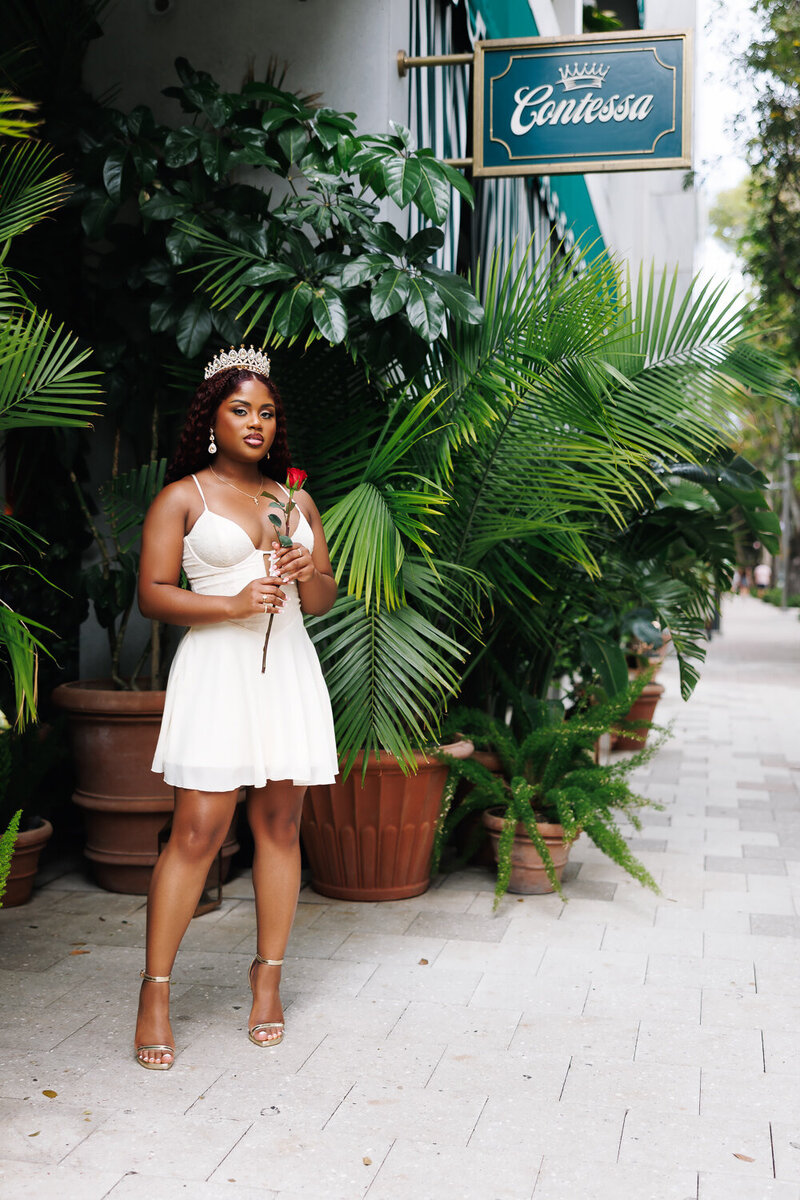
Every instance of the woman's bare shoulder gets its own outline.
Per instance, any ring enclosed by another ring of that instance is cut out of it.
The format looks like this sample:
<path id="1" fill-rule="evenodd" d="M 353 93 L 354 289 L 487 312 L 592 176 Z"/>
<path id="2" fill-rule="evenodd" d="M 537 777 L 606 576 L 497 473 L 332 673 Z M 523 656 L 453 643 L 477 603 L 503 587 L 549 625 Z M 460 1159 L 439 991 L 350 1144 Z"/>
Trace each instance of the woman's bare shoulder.
<path id="1" fill-rule="evenodd" d="M 308 519 L 318 514 L 318 510 L 311 496 L 305 489 L 295 492 L 294 501 Z"/>
<path id="2" fill-rule="evenodd" d="M 154 500 L 150 510 L 156 514 L 166 516 L 186 515 L 195 498 L 199 501 L 200 497 L 196 486 L 191 476 L 187 476 L 165 486 Z"/>

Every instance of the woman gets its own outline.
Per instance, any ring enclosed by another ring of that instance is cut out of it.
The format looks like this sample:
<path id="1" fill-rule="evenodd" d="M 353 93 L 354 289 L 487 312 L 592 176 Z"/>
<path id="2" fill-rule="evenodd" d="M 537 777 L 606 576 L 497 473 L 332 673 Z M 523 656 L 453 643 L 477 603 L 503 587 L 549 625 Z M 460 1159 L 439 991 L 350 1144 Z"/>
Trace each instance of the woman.
<path id="1" fill-rule="evenodd" d="M 335 603 L 336 587 L 319 514 L 307 493 L 297 492 L 289 521 L 290 547 L 281 547 L 268 515 L 285 516 L 266 492 L 285 505 L 289 454 L 283 410 L 264 353 L 241 349 L 214 358 L 194 399 L 165 486 L 148 511 L 143 530 L 138 602 L 144 616 L 188 628 L 176 654 L 168 683 L 163 720 L 153 765 L 176 790 L 171 836 L 154 869 L 148 900 L 146 957 L 135 1038 L 137 1062 L 148 1069 L 169 1070 L 176 1054 L 169 1019 L 169 981 L 175 955 L 232 819 L 239 787 L 247 787 L 247 810 L 255 846 L 253 872 L 257 925 L 257 952 L 248 973 L 253 998 L 248 1027 L 252 1043 L 272 1047 L 283 1038 L 284 1021 L 279 995 L 280 967 L 295 912 L 300 881 L 299 826 L 303 795 L 308 784 L 332 782 L 338 766 L 330 704 L 314 648 L 303 626 L 302 613 L 323 614 Z M 271 622 L 264 672 L 261 651 Z M 179 587 L 182 567 L 192 590 Z"/>

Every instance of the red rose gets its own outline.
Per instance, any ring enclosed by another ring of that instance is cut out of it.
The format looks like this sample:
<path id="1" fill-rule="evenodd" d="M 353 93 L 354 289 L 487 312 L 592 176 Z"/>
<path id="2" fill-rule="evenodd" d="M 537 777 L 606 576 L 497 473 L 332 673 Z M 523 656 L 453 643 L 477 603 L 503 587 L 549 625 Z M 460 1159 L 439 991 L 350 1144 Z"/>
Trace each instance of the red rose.
<path id="1" fill-rule="evenodd" d="M 286 487 L 292 491 L 302 487 L 307 478 L 307 474 L 304 470 L 297 468 L 289 468 L 287 476 Z"/>

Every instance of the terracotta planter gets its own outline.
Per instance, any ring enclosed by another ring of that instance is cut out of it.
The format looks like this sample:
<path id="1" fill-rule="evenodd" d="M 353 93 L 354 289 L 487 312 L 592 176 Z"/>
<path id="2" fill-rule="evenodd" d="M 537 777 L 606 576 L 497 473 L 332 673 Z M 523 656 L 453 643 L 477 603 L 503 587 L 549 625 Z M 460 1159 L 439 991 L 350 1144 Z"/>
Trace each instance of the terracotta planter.
<path id="1" fill-rule="evenodd" d="M 310 787 L 306 793 L 301 824 L 301 834 L 311 870 L 311 886 L 320 894 L 346 900 L 365 901 L 404 899 L 423 893 L 430 884 L 430 862 L 444 784 L 448 773 L 447 765 L 418 753 L 416 775 L 404 775 L 397 760 L 383 753 L 378 760 L 371 755 L 362 787 L 362 758 L 360 754 L 348 778 L 330 785 Z M 462 741 L 441 748 L 460 759 L 472 753 L 472 743 Z"/>
<path id="2" fill-rule="evenodd" d="M 31 897 L 40 854 L 53 832 L 52 824 L 42 817 L 41 824 L 36 828 L 18 833 L 5 892 L 2 898 L 2 907 L 15 907 L 27 903 Z"/>
<path id="3" fill-rule="evenodd" d="M 657 704 L 665 689 L 663 685 L 651 682 L 644 686 L 643 691 L 631 707 L 626 717 L 628 721 L 636 721 L 641 720 L 652 721 Z M 613 750 L 639 750 L 645 745 L 648 731 L 645 727 L 641 729 L 617 733 L 613 741 Z"/>
<path id="4" fill-rule="evenodd" d="M 547 874 L 541 856 L 531 841 L 523 824 L 518 822 L 511 853 L 512 867 L 508 890 L 516 894 L 540 894 L 551 893 L 555 890 Z M 560 824 L 548 823 L 537 823 L 537 827 L 551 855 L 555 869 L 556 876 L 560 882 L 568 858 L 571 843 L 565 842 L 563 828 Z M 481 815 L 493 847 L 495 862 L 497 862 L 497 847 L 504 824 L 503 816 L 498 814 L 498 810 L 487 810 Z"/>
<path id="5" fill-rule="evenodd" d="M 52 700 L 67 712 L 78 784 L 72 798 L 83 813 L 86 835 L 85 855 L 90 861 L 95 882 L 109 891 L 146 895 L 152 871 L 158 855 L 158 836 L 174 807 L 173 789 L 150 770 L 162 717 L 165 691 L 114 691 L 106 680 L 69 683 L 56 687 Z M 227 873 L 232 855 L 238 850 L 234 819 L 223 846 L 223 878 Z"/>

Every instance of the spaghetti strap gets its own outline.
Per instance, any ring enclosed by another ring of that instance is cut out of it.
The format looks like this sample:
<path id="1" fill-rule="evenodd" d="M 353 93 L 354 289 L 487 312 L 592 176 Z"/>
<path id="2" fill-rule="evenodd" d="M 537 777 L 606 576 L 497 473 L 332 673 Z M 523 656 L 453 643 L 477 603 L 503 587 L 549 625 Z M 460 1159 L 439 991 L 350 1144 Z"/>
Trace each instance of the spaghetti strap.
<path id="1" fill-rule="evenodd" d="M 275 480 L 276 485 L 285 493 L 287 497 L 290 495 L 289 490 L 282 484 Z"/>
<path id="2" fill-rule="evenodd" d="M 205 510 L 208 511 L 208 507 L 203 491 L 199 482 L 196 475 L 192 474 L 191 477 L 194 481 L 200 494 Z"/>

